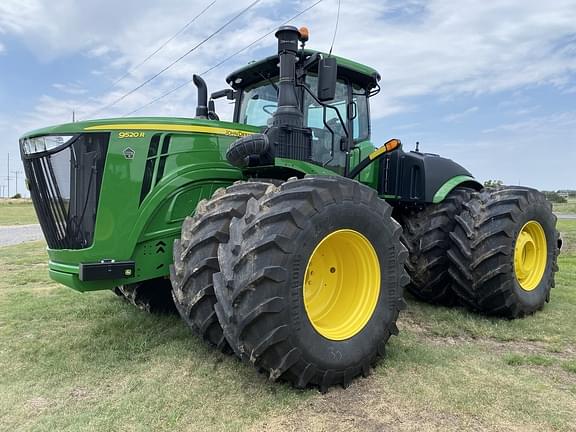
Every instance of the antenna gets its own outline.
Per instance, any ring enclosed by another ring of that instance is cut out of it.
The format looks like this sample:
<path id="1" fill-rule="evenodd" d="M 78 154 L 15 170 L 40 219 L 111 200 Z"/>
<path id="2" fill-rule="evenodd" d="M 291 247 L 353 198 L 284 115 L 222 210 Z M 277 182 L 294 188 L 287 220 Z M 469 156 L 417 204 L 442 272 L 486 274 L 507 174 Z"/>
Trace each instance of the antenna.
<path id="1" fill-rule="evenodd" d="M 419 145 L 420 145 L 419 141 L 416 141 L 416 146 L 415 151 L 418 152 L 419 152 Z"/>
<path id="2" fill-rule="evenodd" d="M 337 14 L 335 27 L 333 36 L 329 52 L 328 56 L 331 56 L 337 33 L 339 22 L 340 12 L 341 4 L 341 0 L 338 0 Z"/>

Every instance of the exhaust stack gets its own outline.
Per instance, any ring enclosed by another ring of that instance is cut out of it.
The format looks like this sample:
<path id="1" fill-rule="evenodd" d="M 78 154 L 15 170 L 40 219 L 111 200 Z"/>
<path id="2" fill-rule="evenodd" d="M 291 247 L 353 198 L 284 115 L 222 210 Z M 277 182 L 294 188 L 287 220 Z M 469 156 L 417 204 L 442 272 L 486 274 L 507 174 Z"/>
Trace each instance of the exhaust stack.
<path id="1" fill-rule="evenodd" d="M 193 77 L 193 84 L 197 87 L 198 91 L 197 99 L 196 118 L 204 119 L 208 118 L 208 106 L 207 86 L 203 78 L 198 75 L 194 74 Z"/>

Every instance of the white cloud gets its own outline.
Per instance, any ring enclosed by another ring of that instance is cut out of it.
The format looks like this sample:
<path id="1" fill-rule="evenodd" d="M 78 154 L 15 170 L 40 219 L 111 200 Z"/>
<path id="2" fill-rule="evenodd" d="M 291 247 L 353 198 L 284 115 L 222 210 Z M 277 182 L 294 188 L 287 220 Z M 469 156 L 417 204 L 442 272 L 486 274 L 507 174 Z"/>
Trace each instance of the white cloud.
<path id="1" fill-rule="evenodd" d="M 474 106 L 463 111 L 459 112 L 452 113 L 445 116 L 441 119 L 445 122 L 451 123 L 459 121 L 465 117 L 466 117 L 478 111 L 480 107 Z"/>
<path id="2" fill-rule="evenodd" d="M 66 83 L 68 84 L 60 83 L 56 83 L 52 85 L 52 86 L 56 89 L 66 94 L 72 95 L 76 95 L 78 96 L 86 94 L 88 91 L 79 84 L 77 83 Z"/>
<path id="3" fill-rule="evenodd" d="M 1 43 L 0 44 L 0 54 L 4 53 L 6 49 L 5 50 L 5 46 Z"/>
<path id="4" fill-rule="evenodd" d="M 433 95 L 447 104 L 459 97 L 521 89 L 525 86 L 554 85 L 566 92 L 574 91 L 574 84 L 568 79 L 576 70 L 575 41 L 576 3 L 572 0 L 501 0 L 493 2 L 472 0 L 357 0 L 343 3 L 334 53 L 374 67 L 382 74 L 381 91 L 372 102 L 372 115 L 376 118 L 419 109 L 413 97 Z M 86 0 L 82 2 L 71 0 L 1 0 L 0 5 L 0 32 L 19 39 L 37 57 L 46 61 L 61 57 L 86 56 L 95 67 L 90 76 L 78 77 L 78 84 L 54 82 L 54 87 L 63 93 L 57 97 L 39 96 L 30 114 L 18 121 L 20 130 L 70 120 L 73 108 L 80 118 L 113 101 L 170 63 L 220 26 L 234 13 L 249 4 L 251 0 L 219 1 L 195 24 L 144 65 L 113 87 L 112 83 L 144 58 L 207 4 L 182 0 L 166 0 L 160 3 L 152 0 Z M 285 3 L 263 0 L 258 6 L 157 79 L 99 116 L 122 115 L 143 105 L 247 45 L 283 20 L 310 5 L 308 0 Z M 294 25 L 308 25 L 311 34 L 309 48 L 328 51 L 332 37 L 336 15 L 336 0 L 325 0 L 314 9 L 295 21 Z M 188 86 L 137 114 L 194 116 L 195 89 Z M 271 35 L 251 49 L 206 76 L 211 91 L 224 87 L 224 77 L 237 66 L 257 57 L 256 53 L 265 55 L 275 53 L 275 38 Z M 446 115 L 444 121 L 457 121 L 479 109 L 471 106 L 467 111 Z M 519 96 L 509 108 L 522 116 L 530 115 Z M 93 81 L 101 93 L 84 93 L 85 83 Z M 219 112 L 231 112 L 225 102 L 217 101 Z M 497 125 L 499 132 L 523 126 Z M 540 125 L 545 129 L 549 126 L 544 120 Z"/>
<path id="5" fill-rule="evenodd" d="M 516 133 L 520 132 L 524 133 L 537 134 L 544 137 L 552 131 L 556 134 L 559 132 L 564 132 L 568 133 L 574 138 L 576 138 L 576 111 L 569 111 L 567 112 L 561 112 L 548 115 L 530 117 L 520 121 L 502 124 L 494 128 L 487 129 L 483 131 L 484 133 L 505 132 Z"/>
<path id="6" fill-rule="evenodd" d="M 440 153 L 456 160 L 477 176 L 480 180 L 501 179 L 506 184 L 520 184 L 548 190 L 553 190 L 575 186 L 573 172 L 576 159 L 576 148 L 573 144 L 576 140 L 576 112 L 561 112 L 544 116 L 535 116 L 525 121 L 504 124 L 487 132 L 488 134 L 476 141 L 473 137 L 465 140 L 446 141 L 439 146 Z"/>
<path id="7" fill-rule="evenodd" d="M 434 94 L 439 96 L 493 92 L 539 83 L 565 85 L 567 75 L 576 70 L 575 41 L 568 36 L 573 34 L 576 20 L 576 4 L 571 0 L 555 0 L 543 4 L 540 0 L 485 2 L 466 0 L 397 1 L 358 0 L 342 3 L 341 19 L 334 52 L 376 67 L 382 74 L 382 93 L 374 99 L 373 116 L 380 117 L 411 109 L 410 97 Z M 19 35 L 38 56 L 48 58 L 73 54 L 82 54 L 103 59 L 101 69 L 95 72 L 113 81 L 144 58 L 158 45 L 182 26 L 205 5 L 191 6 L 186 0 L 169 0 L 161 4 L 148 0 L 139 1 L 136 8 L 132 3 L 109 0 L 77 2 L 66 0 L 55 2 L 44 0 L 3 0 L 0 4 L 0 31 Z M 244 47 L 284 18 L 311 4 L 302 0 L 280 15 L 270 2 L 263 1 L 254 9 L 158 79 L 121 103 L 118 108 L 102 114 L 113 115 L 129 111 L 167 90 L 170 86 L 191 78 L 192 73 L 205 70 L 233 51 Z M 246 6 L 250 0 L 236 1 L 232 10 L 219 0 L 199 21 L 114 89 L 89 101 L 79 101 L 78 105 L 105 105 L 161 69 L 226 21 L 235 12 Z M 307 24 L 311 31 L 310 48 L 329 50 L 335 18 L 335 1 L 326 0 L 294 24 Z M 192 89 L 187 89 L 170 96 L 171 105 L 158 104 L 146 112 L 163 113 L 180 103 L 189 106 Z M 210 83 L 222 83 L 228 67 L 223 67 L 208 76 Z M 275 39 L 271 36 L 258 45 L 274 50 Z M 238 57 L 243 61 L 250 59 L 249 53 Z"/>

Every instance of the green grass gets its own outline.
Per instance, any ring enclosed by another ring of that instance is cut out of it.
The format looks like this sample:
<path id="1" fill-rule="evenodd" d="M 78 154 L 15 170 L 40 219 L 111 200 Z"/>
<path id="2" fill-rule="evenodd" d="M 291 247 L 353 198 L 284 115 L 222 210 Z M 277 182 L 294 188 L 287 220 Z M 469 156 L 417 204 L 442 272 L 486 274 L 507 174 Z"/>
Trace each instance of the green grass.
<path id="1" fill-rule="evenodd" d="M 34 224 L 38 223 L 37 219 L 31 200 L 25 199 L 0 199 L 0 226 L 5 225 L 17 225 Z"/>
<path id="2" fill-rule="evenodd" d="M 399 319 L 400 335 L 391 339 L 386 356 L 368 379 L 358 379 L 346 390 L 335 388 L 324 396 L 314 390 L 296 391 L 285 385 L 268 383 L 264 376 L 229 356 L 220 354 L 192 336 L 176 316 L 155 316 L 138 311 L 109 292 L 79 294 L 49 281 L 43 242 L 0 248 L 0 369 L 0 430 L 68 431 L 287 430 L 574 430 L 576 399 L 576 250 L 562 255 L 551 302 L 535 316 L 513 321 L 484 318 L 462 310 L 428 306 L 409 299 L 409 308 Z M 558 224 L 565 238 L 576 238 L 576 220 Z"/>
<path id="3" fill-rule="evenodd" d="M 561 213 L 576 214 L 576 200 L 572 199 L 571 199 L 566 203 L 553 203 L 553 210 L 557 213 Z"/>

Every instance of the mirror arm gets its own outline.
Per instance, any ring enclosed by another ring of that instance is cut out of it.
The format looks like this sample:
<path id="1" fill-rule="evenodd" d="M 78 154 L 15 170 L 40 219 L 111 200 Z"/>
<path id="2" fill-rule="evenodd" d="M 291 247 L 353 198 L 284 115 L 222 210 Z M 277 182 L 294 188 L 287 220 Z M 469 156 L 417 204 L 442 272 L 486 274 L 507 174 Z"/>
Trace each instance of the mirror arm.
<path id="1" fill-rule="evenodd" d="M 275 89 L 277 94 L 279 94 L 279 88 L 275 82 L 268 76 L 266 76 L 260 72 L 258 72 L 258 75 L 264 80 L 268 81 L 271 86 Z"/>
<path id="2" fill-rule="evenodd" d="M 318 99 L 306 84 L 301 84 L 301 85 L 310 95 L 316 102 L 325 108 L 327 108 L 331 109 L 335 111 L 342 125 L 346 137 L 350 136 L 345 122 L 344 121 L 338 109 L 330 105 L 324 103 Z"/>
<path id="3" fill-rule="evenodd" d="M 233 100 L 235 95 L 234 90 L 230 89 L 224 89 L 212 93 L 210 97 L 213 100 L 225 97 L 229 100 Z"/>
<path id="4" fill-rule="evenodd" d="M 321 56 L 320 53 L 314 53 L 314 54 L 304 61 L 302 65 L 302 71 L 306 71 L 307 70 L 320 60 Z"/>

